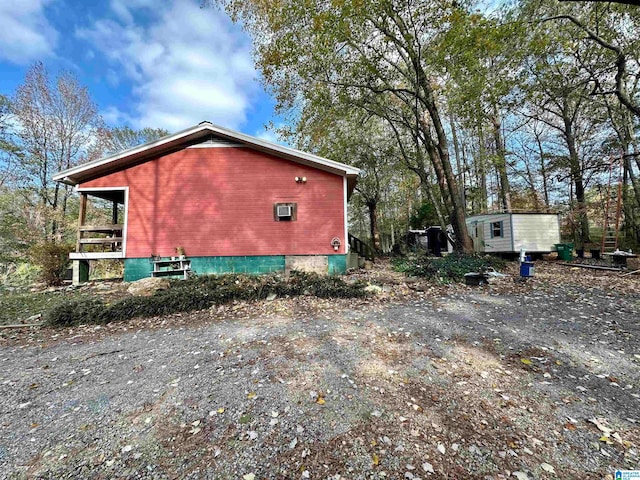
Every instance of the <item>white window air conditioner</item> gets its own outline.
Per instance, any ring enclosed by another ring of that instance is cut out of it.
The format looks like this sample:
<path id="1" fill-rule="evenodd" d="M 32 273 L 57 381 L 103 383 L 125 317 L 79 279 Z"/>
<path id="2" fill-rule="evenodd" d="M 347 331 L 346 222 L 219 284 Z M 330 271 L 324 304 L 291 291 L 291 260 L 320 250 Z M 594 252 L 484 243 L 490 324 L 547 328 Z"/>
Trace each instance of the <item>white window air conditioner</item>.
<path id="1" fill-rule="evenodd" d="M 292 216 L 293 211 L 293 207 L 290 205 L 278 205 L 277 208 L 277 214 L 278 218 L 288 218 Z"/>

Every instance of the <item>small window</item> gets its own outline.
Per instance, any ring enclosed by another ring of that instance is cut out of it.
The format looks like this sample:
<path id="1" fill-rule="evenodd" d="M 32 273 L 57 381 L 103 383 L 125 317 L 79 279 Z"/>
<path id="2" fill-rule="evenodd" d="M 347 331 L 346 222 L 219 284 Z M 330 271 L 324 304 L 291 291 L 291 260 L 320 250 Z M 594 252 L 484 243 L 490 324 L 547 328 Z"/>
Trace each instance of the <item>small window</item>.
<path id="1" fill-rule="evenodd" d="M 500 237 L 504 237 L 503 221 L 498 221 L 500 222 L 493 222 L 489 225 L 491 225 L 491 238 Z"/>
<path id="2" fill-rule="evenodd" d="M 295 221 L 297 218 L 297 203 L 274 203 L 274 221 Z"/>

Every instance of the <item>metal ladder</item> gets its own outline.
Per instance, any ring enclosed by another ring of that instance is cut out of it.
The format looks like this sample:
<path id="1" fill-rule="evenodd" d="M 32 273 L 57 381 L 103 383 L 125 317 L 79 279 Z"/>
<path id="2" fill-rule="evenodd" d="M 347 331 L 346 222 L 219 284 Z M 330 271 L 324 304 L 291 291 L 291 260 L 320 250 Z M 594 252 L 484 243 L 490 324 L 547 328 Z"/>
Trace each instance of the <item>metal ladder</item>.
<path id="1" fill-rule="evenodd" d="M 623 157 L 611 157 L 609 168 L 609 175 L 607 189 L 607 194 L 604 213 L 603 226 L 603 234 L 601 248 L 602 253 L 610 253 L 616 251 L 618 247 L 621 215 L 622 209 L 622 179 Z M 616 196 L 614 199 L 612 193 L 614 180 L 616 183 Z M 615 201 L 615 205 L 611 204 Z"/>

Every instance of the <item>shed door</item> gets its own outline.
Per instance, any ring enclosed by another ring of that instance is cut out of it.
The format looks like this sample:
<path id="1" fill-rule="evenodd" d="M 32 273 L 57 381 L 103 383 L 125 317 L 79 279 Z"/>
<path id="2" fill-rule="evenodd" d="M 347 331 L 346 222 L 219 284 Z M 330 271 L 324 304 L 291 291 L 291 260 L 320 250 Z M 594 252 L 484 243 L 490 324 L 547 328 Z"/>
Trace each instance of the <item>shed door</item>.
<path id="1" fill-rule="evenodd" d="M 484 252 L 484 221 L 478 221 L 475 225 L 472 238 L 474 245 L 474 252 Z"/>

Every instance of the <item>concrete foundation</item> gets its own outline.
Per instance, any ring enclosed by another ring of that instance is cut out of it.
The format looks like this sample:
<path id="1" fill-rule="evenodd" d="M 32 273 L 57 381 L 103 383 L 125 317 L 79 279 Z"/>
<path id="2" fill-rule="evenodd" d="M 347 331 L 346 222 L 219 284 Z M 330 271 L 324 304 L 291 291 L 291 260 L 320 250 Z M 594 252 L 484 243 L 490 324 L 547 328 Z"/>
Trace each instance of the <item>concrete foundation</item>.
<path id="1" fill-rule="evenodd" d="M 285 256 L 285 275 L 287 275 L 293 270 L 301 271 L 311 273 L 316 273 L 322 275 L 327 275 L 329 272 L 329 268 L 328 256 L 324 255 L 315 255 L 311 256 Z"/>
<path id="2" fill-rule="evenodd" d="M 360 268 L 359 261 L 359 257 L 357 253 L 356 252 L 352 252 L 350 251 L 347 255 L 347 269 L 356 269 Z"/>

